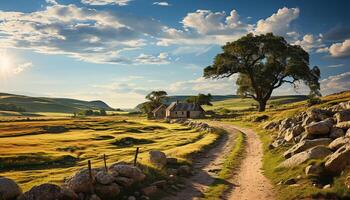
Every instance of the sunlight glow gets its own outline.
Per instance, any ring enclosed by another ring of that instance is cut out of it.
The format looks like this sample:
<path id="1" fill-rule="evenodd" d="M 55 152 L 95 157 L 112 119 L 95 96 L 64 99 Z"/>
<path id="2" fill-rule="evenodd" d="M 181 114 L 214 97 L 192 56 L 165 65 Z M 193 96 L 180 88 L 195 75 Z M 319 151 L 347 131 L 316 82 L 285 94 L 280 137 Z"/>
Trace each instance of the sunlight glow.
<path id="1" fill-rule="evenodd" d="M 14 60 L 13 56 L 9 54 L 5 51 L 1 51 L 0 54 L 0 72 L 1 76 L 5 76 L 9 75 L 13 73 L 14 64 Z"/>

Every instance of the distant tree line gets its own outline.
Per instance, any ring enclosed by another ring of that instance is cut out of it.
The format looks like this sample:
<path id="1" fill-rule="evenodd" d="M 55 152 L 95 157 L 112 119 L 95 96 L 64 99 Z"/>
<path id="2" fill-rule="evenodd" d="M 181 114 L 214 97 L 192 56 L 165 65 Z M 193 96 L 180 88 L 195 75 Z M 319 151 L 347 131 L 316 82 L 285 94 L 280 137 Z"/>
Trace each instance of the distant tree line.
<path id="1" fill-rule="evenodd" d="M 4 103 L 6 104 L 0 104 L 0 110 L 3 111 L 12 111 L 19 112 L 23 112 L 27 111 L 25 109 L 14 104 L 8 103 Z"/>
<path id="2" fill-rule="evenodd" d="M 102 109 L 98 111 L 96 111 L 89 109 L 90 110 L 86 110 L 79 113 L 79 115 L 90 116 L 107 116 L 106 110 Z"/>

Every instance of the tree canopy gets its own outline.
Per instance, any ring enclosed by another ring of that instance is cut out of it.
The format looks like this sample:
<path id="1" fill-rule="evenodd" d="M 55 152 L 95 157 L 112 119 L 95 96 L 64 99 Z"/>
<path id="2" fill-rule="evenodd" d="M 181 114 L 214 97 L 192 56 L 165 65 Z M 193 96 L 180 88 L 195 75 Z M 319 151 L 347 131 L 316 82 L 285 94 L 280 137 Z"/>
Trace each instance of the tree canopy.
<path id="1" fill-rule="evenodd" d="M 309 64 L 309 54 L 301 47 L 297 45 L 291 45 L 282 37 L 274 35 L 271 33 L 260 35 L 249 34 L 233 42 L 228 43 L 222 47 L 223 52 L 216 56 L 212 65 L 204 68 L 204 77 L 217 79 L 230 77 L 234 74 L 239 74 L 236 83 L 238 87 L 237 93 L 245 97 L 250 97 L 259 102 L 259 111 L 264 111 L 267 103 L 272 94 L 273 90 L 281 86 L 285 83 L 291 84 L 296 88 L 298 83 L 302 82 L 310 88 L 310 94 L 316 96 L 321 96 L 319 91 L 320 87 L 319 81 L 320 75 L 320 69 L 316 66 L 310 69 Z"/>
<path id="2" fill-rule="evenodd" d="M 187 98 L 186 101 L 188 103 L 198 103 L 200 105 L 207 105 L 212 106 L 211 102 L 212 98 L 212 96 L 209 92 L 207 95 L 203 94 L 198 94 L 198 96 L 192 96 Z"/>
<path id="3" fill-rule="evenodd" d="M 163 100 L 165 100 L 167 97 L 167 92 L 163 91 L 153 91 L 148 94 L 147 94 L 145 98 L 149 101 L 142 103 L 140 107 L 141 111 L 145 113 L 150 114 L 153 110 L 161 105 Z"/>

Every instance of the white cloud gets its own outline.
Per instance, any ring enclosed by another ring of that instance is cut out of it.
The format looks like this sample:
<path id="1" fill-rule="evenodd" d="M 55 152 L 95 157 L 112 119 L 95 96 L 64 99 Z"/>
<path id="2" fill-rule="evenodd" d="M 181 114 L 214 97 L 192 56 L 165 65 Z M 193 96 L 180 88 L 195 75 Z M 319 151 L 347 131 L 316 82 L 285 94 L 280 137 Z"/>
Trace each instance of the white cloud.
<path id="1" fill-rule="evenodd" d="M 322 37 L 320 36 L 315 36 L 312 34 L 307 34 L 303 36 L 302 40 L 298 40 L 292 44 L 299 45 L 305 50 L 309 52 L 311 52 L 315 51 L 319 53 L 322 52 L 323 48 L 325 48 L 325 44 L 323 44 Z"/>
<path id="2" fill-rule="evenodd" d="M 346 72 L 344 73 L 332 76 L 330 76 L 327 78 L 320 81 L 321 85 L 321 92 L 323 95 L 327 95 L 330 94 L 347 90 L 350 90 L 350 72 Z"/>
<path id="3" fill-rule="evenodd" d="M 332 57 L 339 58 L 341 58 L 350 57 L 350 39 L 348 39 L 341 43 L 337 43 L 333 44 L 329 47 L 329 53 L 330 53 Z"/>
<path id="4" fill-rule="evenodd" d="M 54 5 L 57 5 L 58 4 L 56 0 L 46 0 L 46 3 Z"/>
<path id="5" fill-rule="evenodd" d="M 272 32 L 273 33 L 279 35 L 285 36 L 287 32 L 290 32 L 290 26 L 291 22 L 298 18 L 300 12 L 299 8 L 289 8 L 285 7 L 280 9 L 275 13 L 271 16 L 266 19 L 262 19 L 258 21 L 256 27 L 255 32 L 259 34 Z"/>
<path id="6" fill-rule="evenodd" d="M 170 6 L 172 5 L 167 2 L 154 2 L 153 5 L 166 6 Z"/>
<path id="7" fill-rule="evenodd" d="M 34 65 L 30 62 L 28 62 L 20 64 L 13 68 L 13 73 L 16 74 L 20 73 L 27 69 L 32 67 Z"/>
<path id="8" fill-rule="evenodd" d="M 107 4 L 113 5 L 117 5 L 122 6 L 129 5 L 127 4 L 133 0 L 82 0 L 81 2 L 85 4 L 94 5 L 109 5 Z"/>
<path id="9" fill-rule="evenodd" d="M 335 64 L 331 65 L 327 66 L 327 67 L 332 68 L 336 68 L 346 66 L 343 64 Z"/>
<path id="10" fill-rule="evenodd" d="M 136 59 L 137 63 L 144 64 L 158 64 L 156 65 L 165 64 L 169 64 L 170 62 L 170 58 L 168 54 L 164 52 L 161 52 L 160 54 L 156 56 L 152 55 L 144 54 L 140 54 Z"/>

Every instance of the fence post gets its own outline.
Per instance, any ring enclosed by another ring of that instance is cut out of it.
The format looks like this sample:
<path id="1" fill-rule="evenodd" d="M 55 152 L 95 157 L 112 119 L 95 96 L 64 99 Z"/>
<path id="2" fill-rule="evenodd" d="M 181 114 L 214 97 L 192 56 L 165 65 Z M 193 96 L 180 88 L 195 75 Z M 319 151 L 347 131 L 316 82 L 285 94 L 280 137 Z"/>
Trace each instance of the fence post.
<path id="1" fill-rule="evenodd" d="M 91 193 L 94 193 L 93 184 L 93 178 L 92 173 L 91 162 L 92 161 L 88 160 L 88 167 L 90 182 L 90 189 Z"/>
<path id="2" fill-rule="evenodd" d="M 137 147 L 136 150 L 134 160 L 134 166 L 138 165 L 137 164 L 137 159 L 139 151 L 139 147 Z"/>
<path id="3" fill-rule="evenodd" d="M 106 172 L 108 172 L 108 170 L 106 162 L 106 155 L 104 153 L 103 157 L 104 161 L 104 164 Z"/>

